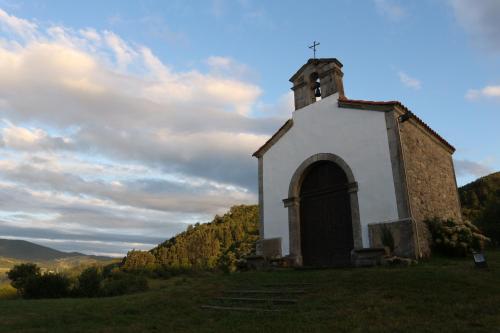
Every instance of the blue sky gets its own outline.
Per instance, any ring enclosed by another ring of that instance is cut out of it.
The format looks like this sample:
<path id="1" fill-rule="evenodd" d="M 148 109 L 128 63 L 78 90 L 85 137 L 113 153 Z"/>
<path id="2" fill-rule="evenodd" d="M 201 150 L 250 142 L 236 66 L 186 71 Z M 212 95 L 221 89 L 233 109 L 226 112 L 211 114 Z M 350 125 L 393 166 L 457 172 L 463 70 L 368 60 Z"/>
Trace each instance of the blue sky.
<path id="1" fill-rule="evenodd" d="M 148 248 L 184 229 L 188 223 L 208 221 L 214 213 L 223 213 L 231 204 L 256 202 L 256 162 L 249 156 L 292 112 L 289 77 L 312 55 L 307 47 L 314 39 L 320 42 L 318 57 L 337 57 L 344 65 L 346 96 L 356 99 L 401 101 L 458 149 L 454 156 L 459 185 L 500 169 L 500 113 L 500 1 L 445 0 L 399 1 L 395 0 L 333 1 L 241 1 L 26 1 L 0 0 L 0 233 L 1 237 L 24 238 L 61 249 L 120 255 L 130 248 Z"/>

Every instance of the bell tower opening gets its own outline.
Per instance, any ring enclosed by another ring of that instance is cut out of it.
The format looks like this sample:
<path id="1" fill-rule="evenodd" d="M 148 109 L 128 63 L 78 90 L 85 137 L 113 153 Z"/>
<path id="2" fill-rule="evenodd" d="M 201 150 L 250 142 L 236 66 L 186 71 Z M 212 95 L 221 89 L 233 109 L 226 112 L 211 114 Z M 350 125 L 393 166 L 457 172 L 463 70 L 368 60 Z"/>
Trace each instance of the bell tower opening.
<path id="1" fill-rule="evenodd" d="M 343 73 L 341 69 L 343 65 L 335 58 L 322 58 L 318 59 L 312 58 L 297 71 L 290 79 L 293 84 L 292 90 L 294 91 L 295 110 L 297 110 L 336 93 L 343 97 L 344 95 L 343 80 L 342 82 Z"/>
<path id="2" fill-rule="evenodd" d="M 311 74 L 310 83 L 311 81 L 311 88 L 313 92 L 311 95 L 313 98 L 313 102 L 315 102 L 321 100 L 322 96 L 321 95 L 321 84 L 319 76 L 317 72 L 315 72 Z"/>

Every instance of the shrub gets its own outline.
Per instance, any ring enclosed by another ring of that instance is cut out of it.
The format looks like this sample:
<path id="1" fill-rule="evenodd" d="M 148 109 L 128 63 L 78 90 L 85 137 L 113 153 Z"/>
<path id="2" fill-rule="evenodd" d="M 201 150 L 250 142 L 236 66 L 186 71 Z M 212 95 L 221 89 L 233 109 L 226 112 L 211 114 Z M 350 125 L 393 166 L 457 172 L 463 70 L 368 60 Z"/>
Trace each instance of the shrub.
<path id="1" fill-rule="evenodd" d="M 18 293 L 22 296 L 24 295 L 26 285 L 27 285 L 28 281 L 40 275 L 40 268 L 36 264 L 30 263 L 26 263 L 24 264 L 15 265 L 7 274 L 8 277 L 11 281 L 11 285 L 16 289 Z"/>
<path id="2" fill-rule="evenodd" d="M 33 276 L 28 279 L 24 291 L 23 298 L 58 298 L 65 297 L 69 296 L 70 290 L 70 282 L 69 278 L 59 273 L 45 273 L 47 274 Z"/>
<path id="3" fill-rule="evenodd" d="M 116 296 L 125 294 L 130 293 L 146 291 L 148 289 L 147 280 L 143 275 L 133 274 L 119 271 L 111 274 L 107 279 L 103 281 L 102 291 L 104 296 Z"/>
<path id="4" fill-rule="evenodd" d="M 83 297 L 98 297 L 101 293 L 101 284 L 103 280 L 103 276 L 100 270 L 96 267 L 89 267 L 82 272 L 78 278 L 78 284 L 74 293 L 76 296 Z"/>
<path id="5" fill-rule="evenodd" d="M 489 239 L 483 235 L 477 227 L 469 222 L 459 223 L 451 219 L 445 220 L 435 218 L 426 221 L 432 236 L 433 244 L 433 248 L 437 251 L 446 255 L 453 256 L 465 256 L 473 250 L 479 251 L 483 249 L 485 244 Z"/>

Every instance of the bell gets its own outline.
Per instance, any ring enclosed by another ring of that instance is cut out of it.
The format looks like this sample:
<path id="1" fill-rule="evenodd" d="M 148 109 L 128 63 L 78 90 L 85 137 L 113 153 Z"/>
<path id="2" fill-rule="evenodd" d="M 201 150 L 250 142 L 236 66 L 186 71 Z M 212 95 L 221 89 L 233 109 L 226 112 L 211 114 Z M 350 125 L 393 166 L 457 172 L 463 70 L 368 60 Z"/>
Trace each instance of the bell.
<path id="1" fill-rule="evenodd" d="M 315 97 L 321 97 L 321 91 L 319 85 L 318 85 L 315 90 Z"/>

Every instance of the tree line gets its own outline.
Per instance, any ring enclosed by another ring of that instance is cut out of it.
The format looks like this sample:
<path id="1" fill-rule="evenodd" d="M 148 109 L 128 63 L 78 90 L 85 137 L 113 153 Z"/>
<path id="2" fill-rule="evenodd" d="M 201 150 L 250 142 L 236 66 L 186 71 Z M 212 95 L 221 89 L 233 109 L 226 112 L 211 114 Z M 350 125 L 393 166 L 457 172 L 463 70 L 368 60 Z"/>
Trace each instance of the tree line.
<path id="1" fill-rule="evenodd" d="M 482 230 L 491 240 L 493 245 L 500 245 L 500 172 L 497 172 L 478 179 L 464 186 L 459 189 L 459 194 L 462 207 L 462 212 L 465 219 L 469 220 Z"/>
<path id="2" fill-rule="evenodd" d="M 124 272 L 114 265 L 110 265 L 102 267 L 96 266 L 92 266 L 85 269 L 75 278 L 63 273 L 46 272 L 42 273 L 40 267 L 33 263 L 24 263 L 15 266 L 6 274 L 11 281 L 11 284 L 22 298 L 31 299 L 75 297 L 97 297 L 114 296 L 141 291 L 145 291 L 148 287 L 146 277 L 138 274 L 132 274 Z"/>
<path id="3" fill-rule="evenodd" d="M 214 270 L 218 269 L 230 272 L 236 270 L 238 261 L 251 254 L 255 254 L 255 248 L 259 233 L 258 228 L 258 205 L 238 205 L 230 208 L 229 212 L 221 216 L 216 215 L 211 222 L 203 224 L 188 225 L 187 230 L 173 237 L 147 252 L 134 250 L 129 252 L 123 261 L 122 268 L 126 271 L 131 271 L 144 269 L 149 270 L 165 270 L 169 271 L 196 270 Z"/>

